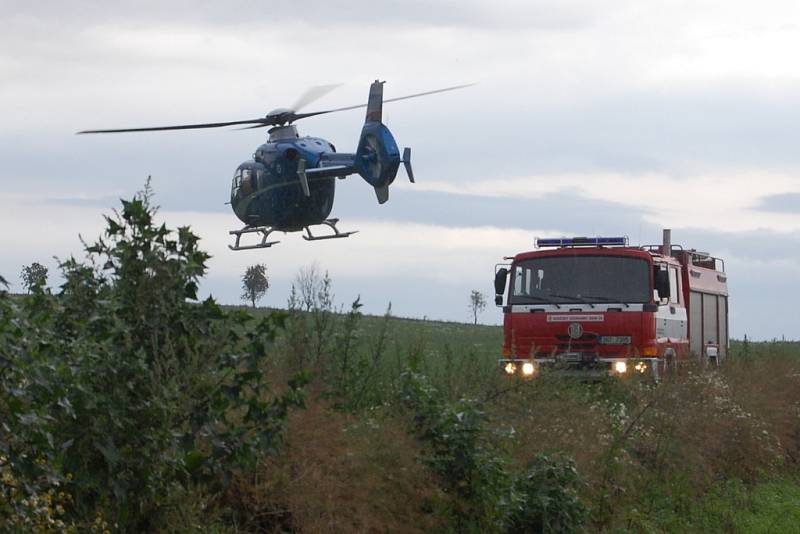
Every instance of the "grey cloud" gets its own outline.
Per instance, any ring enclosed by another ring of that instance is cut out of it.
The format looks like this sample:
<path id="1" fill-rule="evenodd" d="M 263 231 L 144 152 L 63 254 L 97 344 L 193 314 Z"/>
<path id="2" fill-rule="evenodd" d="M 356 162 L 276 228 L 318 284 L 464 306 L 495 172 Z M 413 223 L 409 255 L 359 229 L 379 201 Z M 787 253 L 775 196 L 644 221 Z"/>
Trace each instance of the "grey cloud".
<path id="1" fill-rule="evenodd" d="M 786 88 L 782 96 L 755 86 L 735 90 L 722 86 L 661 93 L 624 92 L 612 96 L 594 97 L 589 94 L 572 103 L 555 107 L 536 100 L 535 88 L 528 97 L 521 92 L 514 96 L 516 108 L 501 107 L 499 102 L 484 102 L 469 113 L 459 114 L 420 134 L 419 157 L 425 157 L 435 177 L 447 174 L 470 177 L 517 176 L 538 173 L 605 171 L 625 173 L 657 172 L 679 177 L 718 168 L 792 169 L 800 164 L 800 153 L 796 149 L 800 141 L 800 98 L 794 88 Z M 458 134 L 441 135 L 442 130 Z"/>
<path id="2" fill-rule="evenodd" d="M 786 193 L 784 194 L 771 195 L 762 199 L 761 203 L 755 208 L 761 211 L 784 213 L 800 214 L 800 193 Z"/>
<path id="3" fill-rule="evenodd" d="M 393 189 L 390 194 L 390 202 L 384 205 L 378 205 L 371 190 L 365 185 L 357 189 L 351 184 L 346 188 L 341 187 L 333 213 L 344 221 L 348 218 L 369 218 L 457 227 L 494 226 L 500 228 L 559 228 L 577 235 L 625 234 L 638 232 L 644 211 L 620 204 L 593 200 L 567 191 L 545 195 L 537 199 L 501 197 L 494 198 L 424 191 L 416 191 L 412 189 Z"/>
<path id="4" fill-rule="evenodd" d="M 101 196 L 92 198 L 86 197 L 46 197 L 42 198 L 42 201 L 47 204 L 56 205 L 61 205 L 85 207 L 94 207 L 106 210 L 117 207 L 120 201 L 120 197 L 108 196 Z"/>
<path id="5" fill-rule="evenodd" d="M 551 0 L 540 0 L 499 4 L 470 0 L 421 1 L 415 0 L 380 2 L 357 0 L 334 2 L 323 0 L 306 0 L 302 2 L 279 0 L 268 2 L 252 0 L 235 0 L 223 3 L 206 0 L 181 0 L 169 2 L 150 0 L 139 2 L 103 2 L 92 0 L 65 2 L 14 2 L 4 7 L 5 17 L 24 22 L 50 21 L 65 25 L 104 23 L 111 21 L 124 21 L 130 24 L 161 24 L 165 22 L 184 24 L 202 24 L 206 23 L 242 26 L 290 24 L 308 24 L 327 29 L 335 25 L 353 31 L 365 26 L 393 27 L 402 26 L 470 27 L 479 28 L 572 29 L 589 25 L 601 12 L 601 7 L 591 2 L 559 2 Z"/>
<path id="6" fill-rule="evenodd" d="M 800 266 L 800 235 L 793 233 L 786 233 L 767 230 L 724 232 L 693 228 L 686 228 L 676 233 L 674 243 L 684 243 L 686 247 L 696 248 L 724 258 L 728 256 L 735 256 L 739 261 L 745 260 L 747 265 L 785 263 Z"/>

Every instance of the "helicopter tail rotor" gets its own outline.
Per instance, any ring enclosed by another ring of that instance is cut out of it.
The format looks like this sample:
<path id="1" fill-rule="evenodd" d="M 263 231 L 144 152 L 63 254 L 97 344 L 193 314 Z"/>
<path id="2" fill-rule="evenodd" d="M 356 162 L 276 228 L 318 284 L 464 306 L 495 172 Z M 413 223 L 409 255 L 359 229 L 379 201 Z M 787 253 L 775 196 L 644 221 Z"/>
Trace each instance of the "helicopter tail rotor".
<path id="1" fill-rule="evenodd" d="M 404 165 L 408 178 L 411 183 L 415 183 L 413 171 L 411 164 L 411 147 L 405 147 L 403 153 L 402 162 Z"/>
<path id="2" fill-rule="evenodd" d="M 388 187 L 394 180 L 401 161 L 399 149 L 389 129 L 381 122 L 382 116 L 383 94 L 383 82 L 377 80 L 371 84 L 366 116 L 355 158 L 355 168 L 365 181 L 375 188 L 377 198 L 379 203 L 384 204 L 388 199 Z"/>

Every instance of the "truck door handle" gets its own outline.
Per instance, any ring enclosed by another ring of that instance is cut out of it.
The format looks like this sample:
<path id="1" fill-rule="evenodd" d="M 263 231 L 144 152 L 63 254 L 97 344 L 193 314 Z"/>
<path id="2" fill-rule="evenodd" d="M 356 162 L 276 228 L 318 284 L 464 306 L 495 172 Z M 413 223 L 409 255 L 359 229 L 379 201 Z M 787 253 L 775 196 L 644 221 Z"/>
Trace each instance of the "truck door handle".
<path id="1" fill-rule="evenodd" d="M 675 314 L 676 312 L 676 308 L 674 306 L 670 306 L 670 312 L 671 314 Z"/>

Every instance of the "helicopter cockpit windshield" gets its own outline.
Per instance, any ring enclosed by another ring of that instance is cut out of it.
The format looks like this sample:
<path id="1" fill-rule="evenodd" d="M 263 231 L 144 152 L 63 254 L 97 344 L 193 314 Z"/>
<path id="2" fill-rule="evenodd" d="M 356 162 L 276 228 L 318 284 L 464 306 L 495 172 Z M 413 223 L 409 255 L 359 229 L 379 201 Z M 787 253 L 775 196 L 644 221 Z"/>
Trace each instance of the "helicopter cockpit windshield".
<path id="1" fill-rule="evenodd" d="M 241 167 L 236 170 L 233 178 L 232 187 L 232 197 L 245 196 L 249 195 L 256 191 L 258 187 L 257 180 L 259 173 L 252 169 L 247 167 Z"/>

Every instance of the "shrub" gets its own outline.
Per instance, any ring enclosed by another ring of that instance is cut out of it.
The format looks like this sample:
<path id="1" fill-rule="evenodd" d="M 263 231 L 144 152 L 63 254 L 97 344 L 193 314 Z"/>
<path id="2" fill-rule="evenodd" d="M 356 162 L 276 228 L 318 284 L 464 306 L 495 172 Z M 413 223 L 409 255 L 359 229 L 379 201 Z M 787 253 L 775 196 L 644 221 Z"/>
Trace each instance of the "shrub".
<path id="1" fill-rule="evenodd" d="M 574 460 L 563 455 L 552 456 L 540 453 L 530 463 L 525 471 L 515 479 L 515 489 L 519 496 L 519 504 L 509 520 L 509 532 L 576 532 L 582 528 L 586 519 L 586 510 L 579 498 L 577 491 L 580 481 Z"/>
<path id="2" fill-rule="evenodd" d="M 582 528 L 586 518 L 585 509 L 578 498 L 577 489 L 580 482 L 574 461 L 562 455 L 556 457 L 538 455 L 523 473 L 516 473 L 500 448 L 491 444 L 506 436 L 492 436 L 488 440 L 483 428 L 486 417 L 480 401 L 464 398 L 454 403 L 444 403 L 438 391 L 430 385 L 424 375 L 410 372 L 405 375 L 404 397 L 413 414 L 414 427 L 417 435 L 429 448 L 428 464 L 438 474 L 446 489 L 456 497 L 453 513 L 458 532 L 576 532 Z"/>
<path id="3" fill-rule="evenodd" d="M 285 315 L 274 313 L 256 320 L 246 312 L 225 313 L 211 298 L 196 303 L 198 281 L 205 272 L 208 255 L 197 247 L 198 239 L 186 226 L 174 232 L 155 223 L 148 190 L 130 201 L 123 201 L 123 211 L 107 218 L 106 234 L 87 248 L 87 264 L 71 259 L 60 263 L 65 281 L 58 295 L 38 291 L 18 305 L 4 299 L 0 304 L 0 345 L 5 363 L 0 382 L 0 454 L 9 459 L 5 468 L 28 496 L 60 486 L 73 497 L 72 517 L 85 519 L 100 513 L 116 530 L 137 531 L 157 529 L 164 507 L 173 506 L 192 484 L 203 484 L 213 493 L 278 445 L 289 407 L 300 405 L 303 376 L 292 380 L 283 396 L 271 396 L 264 376 L 267 347 L 284 323 Z"/>

